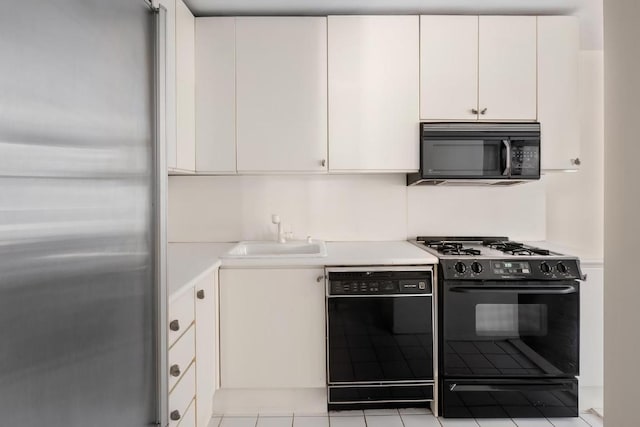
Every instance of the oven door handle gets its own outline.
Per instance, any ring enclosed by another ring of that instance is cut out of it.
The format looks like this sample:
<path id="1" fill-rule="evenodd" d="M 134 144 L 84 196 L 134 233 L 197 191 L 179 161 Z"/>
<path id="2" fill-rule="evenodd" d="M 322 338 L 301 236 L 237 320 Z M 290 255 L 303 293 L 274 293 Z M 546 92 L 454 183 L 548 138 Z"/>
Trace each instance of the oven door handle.
<path id="1" fill-rule="evenodd" d="M 454 383 L 449 385 L 449 391 L 454 392 L 474 392 L 478 391 L 485 392 L 499 392 L 522 391 L 565 391 L 571 389 L 571 386 L 567 384 L 462 384 Z"/>
<path id="2" fill-rule="evenodd" d="M 563 295 L 576 293 L 577 291 L 576 287 L 572 286 L 550 286 L 528 287 L 507 287 L 485 286 L 455 286 L 448 289 L 452 292 L 461 293 L 507 293 L 530 294 L 561 294 Z"/>

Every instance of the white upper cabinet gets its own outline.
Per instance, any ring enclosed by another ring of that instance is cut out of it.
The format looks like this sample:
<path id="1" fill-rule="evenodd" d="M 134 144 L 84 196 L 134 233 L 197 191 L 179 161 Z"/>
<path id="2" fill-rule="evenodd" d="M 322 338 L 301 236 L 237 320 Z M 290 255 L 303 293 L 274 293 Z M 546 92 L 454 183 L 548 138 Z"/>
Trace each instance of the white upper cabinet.
<path id="1" fill-rule="evenodd" d="M 489 120 L 514 120 L 531 121 L 536 120 L 537 73 L 536 54 L 536 16 L 421 16 L 421 54 L 420 58 L 421 86 L 420 92 L 421 118 L 425 120 L 461 121 Z"/>
<path id="2" fill-rule="evenodd" d="M 480 16 L 479 21 L 479 108 L 481 120 L 535 120 L 537 116 L 536 106 L 537 98 L 537 56 L 536 45 L 537 33 L 536 16 Z"/>
<path id="3" fill-rule="evenodd" d="M 176 94 L 176 137 L 177 145 L 176 170 L 191 172 L 195 171 L 195 18 L 182 0 L 176 0 Z"/>
<path id="4" fill-rule="evenodd" d="M 459 121 L 474 120 L 478 118 L 478 16 L 420 16 L 420 117 L 425 120 L 455 120 Z"/>
<path id="5" fill-rule="evenodd" d="M 419 20 L 417 16 L 329 16 L 328 20 L 329 168 L 333 171 L 412 171 L 418 169 L 419 93 Z"/>
<path id="6" fill-rule="evenodd" d="M 196 65 L 195 75 L 197 90 L 195 95 L 196 109 L 196 171 L 204 173 L 236 173 L 236 143 L 235 139 L 236 125 L 235 60 L 235 17 L 208 17 L 196 19 L 195 49 L 196 55 L 195 61 Z"/>
<path id="7" fill-rule="evenodd" d="M 165 136 L 167 151 L 166 163 L 168 169 L 175 169 L 177 165 L 176 121 L 176 0 L 159 0 L 158 3 L 166 8 L 166 28 L 165 51 L 165 97 L 164 107 L 165 119 Z"/>
<path id="8" fill-rule="evenodd" d="M 327 170 L 327 36 L 326 17 L 240 17 L 236 19 L 237 161 L 238 172 L 320 172 Z"/>
<path id="9" fill-rule="evenodd" d="M 538 118 L 541 124 L 541 169 L 546 170 L 572 170 L 578 168 L 580 147 L 579 70 L 579 27 L 577 18 L 566 16 L 540 16 L 538 20 Z"/>

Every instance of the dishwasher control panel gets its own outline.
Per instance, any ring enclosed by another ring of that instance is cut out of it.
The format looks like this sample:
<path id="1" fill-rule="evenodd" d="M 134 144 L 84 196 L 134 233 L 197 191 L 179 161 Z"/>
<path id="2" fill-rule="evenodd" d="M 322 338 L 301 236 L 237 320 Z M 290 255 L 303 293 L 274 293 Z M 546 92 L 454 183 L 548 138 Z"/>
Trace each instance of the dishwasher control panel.
<path id="1" fill-rule="evenodd" d="M 432 294 L 433 288 L 433 280 L 432 271 L 401 271 L 394 270 L 390 271 L 328 271 L 329 295 L 391 295 L 414 294 Z"/>

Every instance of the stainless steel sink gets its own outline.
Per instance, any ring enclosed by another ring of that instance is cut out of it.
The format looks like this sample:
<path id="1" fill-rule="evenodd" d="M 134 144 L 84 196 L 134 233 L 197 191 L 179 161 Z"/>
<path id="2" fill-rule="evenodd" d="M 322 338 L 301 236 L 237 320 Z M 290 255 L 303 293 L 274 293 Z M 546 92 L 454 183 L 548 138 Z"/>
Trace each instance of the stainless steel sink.
<path id="1" fill-rule="evenodd" d="M 248 241 L 240 242 L 223 257 L 228 258 L 275 258 L 322 257 L 327 257 L 326 242 L 319 240 L 313 240 L 311 241 L 290 241 L 283 243 L 268 241 Z"/>

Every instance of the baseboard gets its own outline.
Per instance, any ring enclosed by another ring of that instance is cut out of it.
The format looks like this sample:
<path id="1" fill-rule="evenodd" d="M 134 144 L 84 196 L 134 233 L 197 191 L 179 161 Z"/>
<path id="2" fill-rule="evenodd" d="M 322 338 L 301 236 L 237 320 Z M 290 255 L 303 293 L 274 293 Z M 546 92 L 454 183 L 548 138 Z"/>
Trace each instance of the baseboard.
<path id="1" fill-rule="evenodd" d="M 320 388 L 263 389 L 237 389 L 221 388 L 215 392 L 213 410 L 214 414 L 235 415 L 254 415 L 258 414 L 267 415 L 327 415 L 327 391 L 325 387 Z"/>

